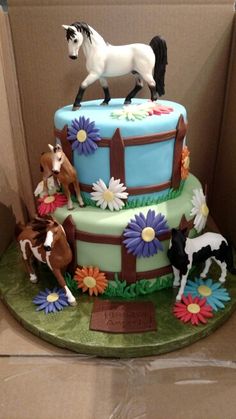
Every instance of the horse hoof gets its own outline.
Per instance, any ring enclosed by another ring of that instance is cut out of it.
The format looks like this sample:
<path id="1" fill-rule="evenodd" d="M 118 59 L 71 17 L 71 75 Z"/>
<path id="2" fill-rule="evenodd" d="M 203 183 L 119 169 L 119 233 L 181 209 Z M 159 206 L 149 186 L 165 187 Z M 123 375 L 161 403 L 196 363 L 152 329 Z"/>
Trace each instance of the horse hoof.
<path id="1" fill-rule="evenodd" d="M 69 212 L 70 211 L 74 210 L 74 207 L 69 207 L 71 208 L 67 208 Z"/>
<path id="2" fill-rule="evenodd" d="M 76 301 L 69 302 L 70 306 L 77 306 L 77 301 L 75 300 Z"/>
<path id="3" fill-rule="evenodd" d="M 176 301 L 181 301 L 182 297 L 183 296 L 177 295 L 176 297 Z"/>
<path id="4" fill-rule="evenodd" d="M 110 104 L 104 101 L 102 102 L 101 102 L 100 106 L 108 106 Z"/>
<path id="5" fill-rule="evenodd" d="M 37 279 L 36 275 L 32 276 L 34 275 L 30 276 L 30 282 L 34 284 L 38 283 L 38 277 Z"/>
<path id="6" fill-rule="evenodd" d="M 130 101 L 126 101 L 125 99 L 124 104 L 125 105 L 130 105 L 132 103 L 130 99 Z"/>
<path id="7" fill-rule="evenodd" d="M 86 206 L 84 203 L 83 204 L 79 204 L 79 207 L 82 208 Z"/>
<path id="8" fill-rule="evenodd" d="M 78 106 L 73 106 L 72 111 L 76 111 L 80 109 L 81 106 L 80 105 Z"/>

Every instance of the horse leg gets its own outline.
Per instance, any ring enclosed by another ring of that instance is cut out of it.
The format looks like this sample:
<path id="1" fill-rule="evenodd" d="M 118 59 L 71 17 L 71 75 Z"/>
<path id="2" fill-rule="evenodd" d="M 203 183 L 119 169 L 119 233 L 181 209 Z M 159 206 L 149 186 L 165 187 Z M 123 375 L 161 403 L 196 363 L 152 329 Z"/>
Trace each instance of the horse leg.
<path id="1" fill-rule="evenodd" d="M 208 258 L 205 263 L 205 265 L 204 269 L 200 275 L 201 278 L 206 278 L 207 275 L 209 271 L 210 267 L 212 263 L 212 258 Z"/>
<path id="2" fill-rule="evenodd" d="M 76 194 L 78 202 L 80 206 L 80 207 L 84 207 L 85 206 L 81 195 L 80 190 L 79 182 L 76 180 L 77 181 L 73 182 L 73 184 Z"/>
<path id="3" fill-rule="evenodd" d="M 176 268 L 173 266 L 172 267 L 174 275 L 174 278 L 173 287 L 178 287 L 180 283 L 180 271 Z"/>
<path id="4" fill-rule="evenodd" d="M 218 258 L 217 260 L 214 256 L 214 261 L 218 264 L 221 269 L 221 275 L 219 279 L 219 282 L 224 283 L 226 279 L 227 271 L 227 266 L 226 262 L 220 261 Z"/>
<path id="5" fill-rule="evenodd" d="M 73 208 L 73 203 L 71 199 L 71 196 L 69 188 L 67 184 L 63 184 L 63 189 L 65 194 L 67 198 L 67 206 L 68 210 L 73 210 L 74 206 Z"/>
<path id="6" fill-rule="evenodd" d="M 96 73 L 90 73 L 84 80 L 81 84 L 72 109 L 74 111 L 78 110 L 80 107 L 81 101 L 83 97 L 84 93 L 84 92 L 88 86 L 96 81 L 99 77 Z"/>
<path id="7" fill-rule="evenodd" d="M 32 283 L 37 283 L 38 281 L 38 279 L 33 268 L 32 263 L 32 253 L 28 244 L 20 241 L 20 245 L 22 253 L 23 259 L 24 264 L 27 272 L 29 274 L 29 278 Z"/>
<path id="8" fill-rule="evenodd" d="M 179 291 L 176 298 L 177 301 L 181 301 L 182 297 L 182 295 L 183 295 L 187 280 L 189 271 L 189 267 L 186 273 L 187 274 L 181 275 L 181 282 Z"/>
<path id="9" fill-rule="evenodd" d="M 100 104 L 103 105 L 108 105 L 110 100 L 111 99 L 109 90 L 107 80 L 104 78 L 100 78 L 100 83 L 103 89 L 104 93 L 104 101 Z"/>
<path id="10" fill-rule="evenodd" d="M 143 87 L 143 81 L 141 77 L 138 73 L 134 71 L 134 72 L 131 73 L 134 74 L 136 81 L 136 83 L 134 89 L 127 95 L 125 99 L 124 104 L 130 104 L 132 100 Z"/>
<path id="11" fill-rule="evenodd" d="M 151 94 L 151 99 L 152 101 L 156 101 L 158 98 L 158 94 L 156 90 L 156 85 L 155 80 L 154 80 L 152 75 L 150 74 L 146 74 L 148 75 L 143 75 L 144 80 L 146 81 L 150 90 Z"/>
<path id="12" fill-rule="evenodd" d="M 56 278 L 59 284 L 64 290 L 65 293 L 68 300 L 68 303 L 72 306 L 78 305 L 75 298 L 67 286 L 64 278 L 60 270 L 61 269 L 53 269 L 52 271 Z"/>

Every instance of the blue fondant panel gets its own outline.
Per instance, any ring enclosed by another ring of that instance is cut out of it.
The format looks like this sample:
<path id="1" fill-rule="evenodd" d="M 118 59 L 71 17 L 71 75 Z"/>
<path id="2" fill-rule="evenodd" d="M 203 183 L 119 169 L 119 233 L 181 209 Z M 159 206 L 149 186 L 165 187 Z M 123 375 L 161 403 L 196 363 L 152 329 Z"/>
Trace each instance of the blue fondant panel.
<path id="1" fill-rule="evenodd" d="M 173 163 L 174 139 L 163 142 L 139 146 L 126 147 L 125 152 L 125 163 L 126 185 L 129 187 L 152 185 L 156 185 L 170 180 L 171 179 Z"/>
<path id="2" fill-rule="evenodd" d="M 87 156 L 83 155 L 79 155 L 76 151 L 73 154 L 74 161 L 74 165 L 76 169 L 79 180 L 82 183 L 91 184 L 95 182 L 101 178 L 107 185 L 111 177 L 110 176 L 109 151 L 109 148 L 102 147 L 97 149 L 94 153 Z"/>

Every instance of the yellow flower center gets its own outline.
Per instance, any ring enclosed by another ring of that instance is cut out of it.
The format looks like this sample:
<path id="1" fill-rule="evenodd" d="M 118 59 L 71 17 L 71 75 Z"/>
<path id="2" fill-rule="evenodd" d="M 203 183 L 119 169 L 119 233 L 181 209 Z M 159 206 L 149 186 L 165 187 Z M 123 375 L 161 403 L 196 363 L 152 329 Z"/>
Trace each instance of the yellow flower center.
<path id="1" fill-rule="evenodd" d="M 103 199 L 107 202 L 111 202 L 114 198 L 114 193 L 108 189 L 107 190 L 103 192 Z"/>
<path id="2" fill-rule="evenodd" d="M 201 213 L 204 217 L 207 217 L 209 213 L 209 210 L 206 204 L 204 204 L 206 203 L 202 204 L 200 209 Z"/>
<path id="3" fill-rule="evenodd" d="M 58 300 L 59 299 L 59 295 L 56 293 L 52 293 L 47 296 L 47 301 L 50 302 L 54 302 Z"/>
<path id="4" fill-rule="evenodd" d="M 190 164 L 190 159 L 188 155 L 187 157 L 185 157 L 183 166 L 184 166 L 185 169 L 188 169 Z"/>
<path id="5" fill-rule="evenodd" d="M 202 285 L 198 287 L 198 290 L 199 294 L 200 294 L 205 297 L 207 297 L 211 295 L 212 293 L 212 292 L 211 288 L 205 285 Z"/>
<path id="6" fill-rule="evenodd" d="M 188 311 L 193 314 L 196 314 L 200 312 L 200 307 L 199 305 L 195 303 L 192 303 L 188 305 L 187 308 Z"/>
<path id="7" fill-rule="evenodd" d="M 96 281 L 94 277 L 90 276 L 86 276 L 83 280 L 84 285 L 88 287 L 89 288 L 94 288 L 96 285 Z"/>
<path id="8" fill-rule="evenodd" d="M 146 242 L 151 242 L 155 237 L 155 230 L 151 227 L 147 227 L 142 230 L 142 235 L 141 233 L 142 239 Z"/>
<path id="9" fill-rule="evenodd" d="M 53 196 L 49 196 L 44 199 L 44 203 L 48 204 L 51 203 L 55 201 L 55 197 Z"/>
<path id="10" fill-rule="evenodd" d="M 82 129 L 77 132 L 77 136 L 76 136 L 78 141 L 82 143 L 83 142 L 85 142 L 87 138 L 87 134 L 85 130 Z"/>

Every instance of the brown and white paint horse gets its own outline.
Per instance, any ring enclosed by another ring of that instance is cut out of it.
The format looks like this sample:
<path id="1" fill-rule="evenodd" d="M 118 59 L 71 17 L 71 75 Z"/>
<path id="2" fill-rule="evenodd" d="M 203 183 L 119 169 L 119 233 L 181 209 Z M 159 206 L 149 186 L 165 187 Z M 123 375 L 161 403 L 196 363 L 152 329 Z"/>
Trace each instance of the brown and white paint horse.
<path id="1" fill-rule="evenodd" d="M 25 226 L 19 226 L 17 241 L 19 242 L 26 268 L 32 283 L 37 283 L 38 279 L 32 264 L 32 259 L 33 255 L 39 261 L 47 264 L 55 276 L 59 284 L 64 290 L 70 305 L 76 305 L 76 301 L 75 298 L 67 286 L 62 273 L 66 270 L 72 259 L 72 252 L 67 240 L 63 227 L 51 216 L 48 216 L 44 218 L 36 218 Z"/>
<path id="2" fill-rule="evenodd" d="M 82 208 L 85 205 L 81 196 L 79 183 L 77 179 L 76 171 L 63 151 L 61 146 L 58 143 L 54 148 L 52 145 L 48 144 L 50 151 L 41 154 L 40 163 L 41 170 L 43 173 L 44 194 L 48 194 L 47 180 L 52 174 L 57 183 L 61 184 L 68 201 L 67 206 L 68 210 L 73 210 L 73 204 L 71 198 L 71 194 L 69 188 L 70 184 L 73 184 L 79 204 Z"/>

